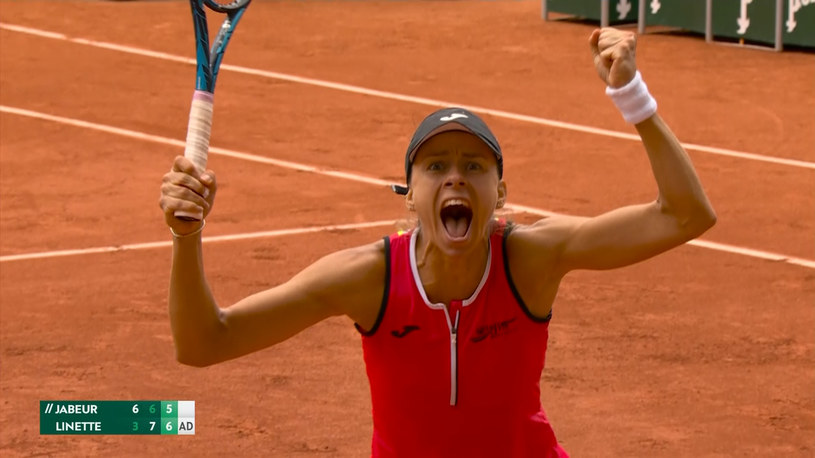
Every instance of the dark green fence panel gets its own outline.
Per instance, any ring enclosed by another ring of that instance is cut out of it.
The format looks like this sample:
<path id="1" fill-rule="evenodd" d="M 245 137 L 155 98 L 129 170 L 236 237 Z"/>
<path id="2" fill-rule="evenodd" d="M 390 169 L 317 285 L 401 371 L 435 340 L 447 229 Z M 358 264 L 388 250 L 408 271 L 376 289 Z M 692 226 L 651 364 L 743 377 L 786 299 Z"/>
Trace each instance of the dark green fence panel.
<path id="1" fill-rule="evenodd" d="M 706 0 L 646 0 L 645 25 L 661 25 L 679 28 L 699 33 L 705 33 L 706 13 Z"/>
<path id="2" fill-rule="evenodd" d="M 601 4 L 601 0 L 545 0 L 548 11 L 572 15 L 594 21 L 600 21 L 602 17 Z M 639 0 L 609 0 L 609 24 L 636 23 L 638 18 L 637 17 Z"/>
<path id="3" fill-rule="evenodd" d="M 815 48 L 815 0 L 784 0 L 785 6 L 783 20 L 783 43 L 786 45 L 794 45 Z"/>
<path id="4" fill-rule="evenodd" d="M 779 46 L 776 42 L 777 0 L 712 0 L 711 29 L 712 38 L 742 39 L 746 42 Z M 707 0 L 608 0 L 608 20 L 611 25 L 637 22 L 639 2 L 644 2 L 644 15 L 641 27 L 655 25 L 674 27 L 702 34 L 706 33 Z M 782 44 L 787 45 L 815 48 L 815 0 L 782 0 L 783 12 L 780 19 Z M 542 0 L 545 11 L 571 15 L 599 23 L 603 19 L 602 0 Z"/>
<path id="5" fill-rule="evenodd" d="M 724 37 L 769 44 L 775 44 L 776 0 L 713 0 L 712 27 L 714 37 Z"/>
<path id="6" fill-rule="evenodd" d="M 601 15 L 601 3 L 599 0 L 593 1 L 556 0 L 555 0 L 545 0 L 547 3 L 547 7 L 550 12 L 555 12 L 577 16 L 583 18 L 600 21 Z"/>

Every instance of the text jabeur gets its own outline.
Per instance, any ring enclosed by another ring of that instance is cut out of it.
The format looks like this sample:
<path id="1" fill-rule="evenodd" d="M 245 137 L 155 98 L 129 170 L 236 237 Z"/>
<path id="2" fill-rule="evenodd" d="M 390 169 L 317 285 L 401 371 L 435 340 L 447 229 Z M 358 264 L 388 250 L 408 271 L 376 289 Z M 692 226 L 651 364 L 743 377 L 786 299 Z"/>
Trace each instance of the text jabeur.
<path id="1" fill-rule="evenodd" d="M 97 414 L 97 405 L 68 404 L 61 405 L 57 405 L 54 411 L 49 413 L 58 414 L 78 414 L 82 415 Z"/>

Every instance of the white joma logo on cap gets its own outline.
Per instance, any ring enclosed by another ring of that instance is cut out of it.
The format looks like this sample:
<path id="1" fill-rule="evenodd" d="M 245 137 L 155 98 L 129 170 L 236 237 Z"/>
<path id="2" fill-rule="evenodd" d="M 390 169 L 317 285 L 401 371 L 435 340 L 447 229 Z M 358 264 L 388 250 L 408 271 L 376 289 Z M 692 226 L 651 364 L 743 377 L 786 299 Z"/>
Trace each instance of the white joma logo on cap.
<path id="1" fill-rule="evenodd" d="M 454 120 L 460 118 L 468 118 L 468 116 L 464 114 L 460 113 L 455 113 L 448 116 L 440 117 L 440 121 L 446 122 Z"/>

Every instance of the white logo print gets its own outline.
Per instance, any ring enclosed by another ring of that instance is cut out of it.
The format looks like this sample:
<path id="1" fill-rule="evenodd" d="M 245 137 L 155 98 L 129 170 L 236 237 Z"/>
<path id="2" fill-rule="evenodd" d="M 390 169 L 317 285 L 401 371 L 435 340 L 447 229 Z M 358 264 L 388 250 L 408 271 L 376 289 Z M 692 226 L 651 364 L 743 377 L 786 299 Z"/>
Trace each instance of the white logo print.
<path id="1" fill-rule="evenodd" d="M 445 122 L 452 121 L 459 118 L 468 118 L 468 116 L 464 114 L 460 113 L 453 113 L 452 115 L 446 116 L 440 118 L 440 121 Z"/>
<path id="2" fill-rule="evenodd" d="M 616 7 L 616 9 L 619 14 L 619 19 L 625 19 L 632 7 L 631 3 L 627 0 L 620 0 Z"/>
<path id="3" fill-rule="evenodd" d="M 749 5 L 754 1 L 752 0 L 741 0 L 740 5 L 740 15 L 737 21 L 739 27 L 736 33 L 740 35 L 744 35 L 749 27 L 750 25 L 750 21 L 747 10 Z"/>

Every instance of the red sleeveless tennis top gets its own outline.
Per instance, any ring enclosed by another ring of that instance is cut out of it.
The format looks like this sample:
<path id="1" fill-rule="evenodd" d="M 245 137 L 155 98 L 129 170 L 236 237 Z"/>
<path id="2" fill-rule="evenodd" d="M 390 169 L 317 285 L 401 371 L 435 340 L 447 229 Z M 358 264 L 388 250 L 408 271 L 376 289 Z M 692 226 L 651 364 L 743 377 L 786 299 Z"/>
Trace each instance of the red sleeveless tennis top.
<path id="1" fill-rule="evenodd" d="M 441 304 L 430 303 L 421 284 L 415 261 L 416 230 L 385 238 L 387 266 L 385 298 L 376 323 L 368 333 L 360 329 L 365 362 L 370 383 L 373 409 L 372 457 L 568 457 L 559 445 L 541 406 L 539 385 L 547 345 L 549 317 L 542 319 L 532 316 L 518 295 L 511 280 L 505 255 L 505 223 L 500 223 L 490 238 L 490 253 L 484 276 L 471 298 L 451 303 L 448 310 Z"/>

